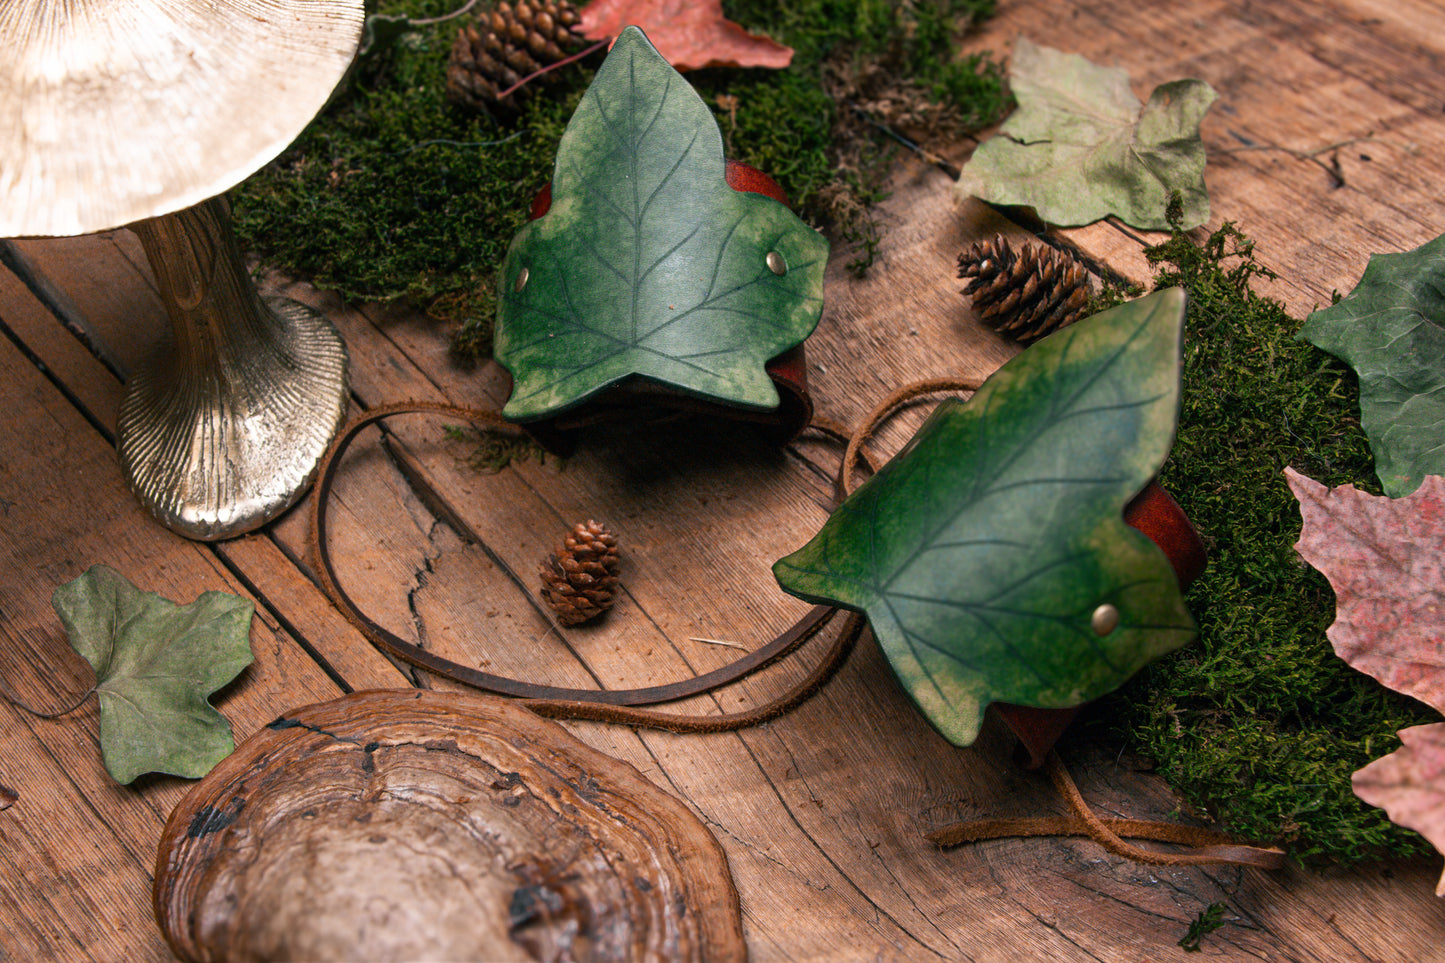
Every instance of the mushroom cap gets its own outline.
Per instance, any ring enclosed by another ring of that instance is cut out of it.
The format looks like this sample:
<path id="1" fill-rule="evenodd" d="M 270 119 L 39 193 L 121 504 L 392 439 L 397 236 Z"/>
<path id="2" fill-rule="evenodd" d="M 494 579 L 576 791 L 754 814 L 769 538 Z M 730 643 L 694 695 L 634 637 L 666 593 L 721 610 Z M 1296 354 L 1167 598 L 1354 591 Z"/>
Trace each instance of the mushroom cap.
<path id="1" fill-rule="evenodd" d="M 0 190 L 0 237 L 36 235 L 65 236 L 103 230 L 186 208 L 225 191 L 277 156 L 321 109 L 352 60 L 364 22 L 363 0 L 7 0 L 0 4 Z"/>

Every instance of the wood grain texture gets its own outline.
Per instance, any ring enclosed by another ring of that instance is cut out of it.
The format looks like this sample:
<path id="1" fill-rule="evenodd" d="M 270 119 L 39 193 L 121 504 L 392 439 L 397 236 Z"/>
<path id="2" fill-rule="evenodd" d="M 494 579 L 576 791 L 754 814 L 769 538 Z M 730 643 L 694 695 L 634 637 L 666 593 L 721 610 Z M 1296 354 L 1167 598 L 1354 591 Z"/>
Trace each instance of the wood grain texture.
<path id="1" fill-rule="evenodd" d="M 1204 939 L 1204 959 L 1313 961 L 1430 961 L 1445 943 L 1445 921 L 1431 893 L 1439 860 L 1350 871 L 1154 870 L 1123 862 L 1080 840 L 1002 840 L 940 853 L 922 835 L 958 819 L 1057 812 L 1049 786 L 1013 765 L 1008 740 L 993 726 L 971 750 L 948 746 L 914 709 L 867 638 L 836 678 L 800 709 L 769 725 L 734 734 L 683 736 L 582 723 L 567 726 L 586 743 L 630 764 L 692 809 L 721 841 L 736 881 L 754 960 L 1192 960 L 1176 943 L 1203 908 L 1224 901 L 1227 925 Z M 349 455 L 331 508 L 343 578 L 371 613 L 403 637 L 484 669 L 569 685 L 638 686 L 709 670 L 769 638 L 806 608 L 775 588 L 768 566 L 811 536 L 828 512 L 838 446 L 809 435 L 779 450 L 743 426 L 710 422 L 596 431 L 573 458 L 478 475 L 435 417 L 391 421 Z M 1017 34 L 1129 69 L 1139 93 L 1175 76 L 1202 76 L 1222 93 L 1205 126 L 1213 220 L 1236 220 L 1283 279 L 1264 288 L 1300 314 L 1354 283 L 1371 251 L 1408 249 L 1438 234 L 1445 217 L 1438 189 L 1445 127 L 1445 10 L 1422 0 L 1208 0 L 1192 5 L 1012 0 L 968 45 L 1004 52 Z M 202 549 L 157 529 L 125 493 L 106 441 L 121 388 L 8 274 L 0 274 L 1 427 L 10 441 L 0 463 L 0 677 L 26 699 L 50 707 L 89 684 L 48 607 L 49 590 L 93 561 L 110 561 L 148 587 L 182 600 L 215 586 L 257 598 L 256 666 L 217 703 L 244 736 L 288 708 L 349 688 L 449 684 L 399 669 L 373 651 L 318 593 L 306 542 L 310 499 L 255 536 Z M 158 830 L 184 786 L 166 778 L 123 790 L 108 783 L 96 757 L 94 708 L 48 723 L 4 708 L 0 778 L 22 798 L 0 814 L 0 959 L 160 959 L 165 952 L 142 900 Z M 850 277 L 835 251 L 823 320 L 806 350 L 819 414 L 852 424 L 897 385 L 920 377 L 987 374 L 1018 350 L 975 320 L 954 276 L 957 251 L 998 231 L 1022 240 L 1029 232 L 978 202 L 956 204 L 944 174 L 906 158 L 895 173 L 878 265 L 863 281 Z M 325 310 L 349 342 L 357 408 L 412 398 L 499 407 L 507 379 L 494 365 L 459 370 L 447 358 L 446 333 L 414 309 L 353 304 L 274 275 L 265 285 Z M 105 237 L 23 243 L 128 366 L 153 349 L 166 327 L 137 244 L 124 231 Z M 535 567 L 571 525 L 594 516 L 621 537 L 624 595 L 599 624 L 561 632 L 537 599 Z M 1156 777 L 1100 750 L 1069 760 L 1087 799 L 1108 815 L 1167 819 L 1179 804 Z M 1140 251 L 1150 237 L 1107 222 L 1061 233 L 1090 260 L 1141 281 L 1150 274 Z M 803 674 L 814 654 L 719 694 L 691 699 L 679 709 L 718 713 L 757 704 Z M 894 451 L 927 409 L 919 405 L 881 436 L 874 451 Z"/>
<path id="2" fill-rule="evenodd" d="M 0 339 L 0 364 L 8 373 L 0 390 L 0 430 L 9 441 L 0 469 L 0 563 L 9 574 L 0 587 L 0 679 L 8 690 L 39 710 L 60 708 L 94 682 L 90 668 L 69 648 L 49 601 L 52 589 L 99 562 L 114 567 L 142 588 L 185 603 L 209 588 L 255 597 L 221 554 L 177 538 L 153 523 L 127 492 L 104 431 L 105 414 L 115 411 L 118 386 L 88 355 L 80 355 L 58 326 L 36 327 L 45 313 L 11 275 L 0 275 L 0 325 L 29 348 L 70 394 L 64 394 L 8 339 Z M 184 780 L 148 776 L 125 788 L 114 783 L 101 767 L 97 708 L 92 700 L 59 720 L 40 720 L 5 704 L 0 767 L 21 799 L 2 813 L 0 844 L 12 869 L 3 873 L 0 889 L 23 910 L 6 918 L 15 922 L 18 948 L 34 944 L 36 953 L 14 950 L 14 959 L 68 958 L 71 944 L 99 959 L 163 958 L 143 893 L 161 826 L 184 788 Z M 290 706 L 300 693 L 321 697 L 342 691 L 269 611 L 262 597 L 250 639 L 256 662 L 213 701 L 241 738 Z M 344 624 L 310 585 L 312 606 L 335 624 Z M 72 890 L 80 903 L 70 906 L 58 895 Z"/>
<path id="3" fill-rule="evenodd" d="M 1445 105 L 1445 37 L 1439 5 L 1420 2 L 1399 4 L 1358 0 L 1206 0 L 1186 5 L 1087 0 L 1062 8 L 1042 0 L 1000 3 L 999 14 L 966 43 L 966 49 L 1006 51 L 1017 34 L 1128 71 L 1136 93 L 1145 96 L 1156 84 L 1182 77 L 1199 77 L 1214 86 L 1220 96 L 1201 127 L 1209 158 L 1205 176 L 1212 200 L 1211 228 L 1228 219 L 1257 241 L 1261 260 L 1282 278 L 1264 289 L 1300 317 L 1356 283 L 1371 252 L 1410 249 L 1438 235 L 1445 220 L 1445 201 L 1438 190 L 1439 154 L 1445 132 L 1439 118 Z M 1136 232 L 1115 226 L 1124 239 L 1109 236 L 1108 223 L 1061 232 L 1090 254 L 1110 263 Z"/>
<path id="4" fill-rule="evenodd" d="M 929 729 L 898 688 L 876 647 L 865 645 L 821 695 L 788 717 L 754 732 L 692 738 L 581 724 L 571 726 L 586 742 L 630 763 L 693 808 L 724 844 L 738 884 L 752 953 L 756 959 L 996 959 L 1006 956 L 1077 960 L 1183 959 L 1174 943 L 1200 908 L 1224 899 L 1242 915 L 1215 943 L 1242 958 L 1266 958 L 1282 949 L 1300 959 L 1369 959 L 1341 937 L 1317 934 L 1318 907 L 1337 900 L 1365 906 L 1348 938 L 1364 942 L 1375 905 L 1405 901 L 1412 883 L 1428 893 L 1428 873 L 1400 870 L 1395 879 L 1347 877 L 1336 890 L 1315 876 L 1282 882 L 1256 873 L 1171 872 L 1169 882 L 1078 841 L 1003 841 L 945 853 L 928 847 L 921 834 L 957 818 L 1046 812 L 1054 803 L 1043 783 L 1014 770 L 998 733 L 974 750 L 954 750 Z M 767 582 L 767 563 L 811 534 L 826 512 L 836 448 L 814 441 L 777 453 L 736 425 L 653 433 L 602 432 L 564 466 L 532 464 L 489 478 L 464 467 L 434 426 L 396 424 L 387 445 L 359 451 L 336 496 L 352 532 L 340 541 L 357 586 L 399 628 L 455 657 L 558 681 L 615 685 L 658 681 L 720 665 L 734 653 L 699 637 L 753 645 L 789 621 L 800 607 Z M 948 266 L 950 244 L 924 231 L 893 234 L 877 274 L 866 282 L 837 281 L 840 315 L 877 332 L 868 352 L 889 350 L 884 364 L 925 374 L 986 366 L 1013 350 L 971 319 L 949 280 L 935 287 L 933 310 L 899 307 L 892 264 L 907 264 L 906 282 L 920 287 L 921 264 Z M 625 602 L 596 629 L 560 635 L 536 604 L 530 571 L 575 514 L 605 509 L 617 521 L 629 559 Z M 476 376 L 424 370 L 391 333 L 417 320 L 342 311 L 339 320 L 360 363 L 356 392 L 365 403 L 410 395 L 468 399 Z M 1101 759 L 1079 772 L 1087 794 L 1122 814 L 1163 817 L 1176 805 L 1155 781 Z M 289 518 L 269 532 L 271 551 L 255 552 L 260 536 L 223 546 L 264 573 L 306 555 Z M 944 211 L 948 185 L 931 170 L 903 170 L 894 204 Z M 819 339 L 819 370 L 843 382 L 853 340 L 842 322 Z M 693 710 L 737 708 L 775 692 L 783 680 L 759 679 L 718 697 L 693 700 Z M 834 417 L 853 418 L 876 399 L 842 390 L 824 397 Z M 298 686 L 282 686 L 273 698 L 308 701 Z M 916 317 L 907 340 L 884 335 Z M 327 633 L 323 623 L 307 644 L 319 651 Z M 364 662 L 370 650 L 352 642 L 349 657 Z"/>

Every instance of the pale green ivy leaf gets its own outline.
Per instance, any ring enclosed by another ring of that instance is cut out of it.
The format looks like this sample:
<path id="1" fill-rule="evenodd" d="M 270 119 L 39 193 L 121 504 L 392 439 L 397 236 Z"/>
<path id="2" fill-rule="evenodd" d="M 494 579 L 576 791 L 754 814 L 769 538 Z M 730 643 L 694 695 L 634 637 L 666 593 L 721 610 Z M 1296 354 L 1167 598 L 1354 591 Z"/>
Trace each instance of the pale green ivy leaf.
<path id="1" fill-rule="evenodd" d="M 1445 475 L 1445 238 L 1445 234 L 1410 252 L 1372 255 L 1359 283 L 1348 296 L 1332 306 L 1311 313 L 1300 332 L 1308 341 L 1349 363 L 1359 375 L 1361 421 L 1375 457 L 1376 471 L 1386 494 L 1398 498 L 1413 493 L 1426 475 Z"/>
<path id="2" fill-rule="evenodd" d="M 1188 642 L 1195 630 L 1170 563 L 1159 547 L 1123 521 L 1123 508 L 1158 471 L 1172 444 L 1178 409 L 1184 293 L 1175 287 L 1097 315 L 1046 337 L 998 370 L 967 403 L 944 401 L 902 451 L 842 504 L 807 545 L 774 564 L 774 575 L 786 591 L 812 601 L 863 610 L 898 679 L 931 722 L 956 745 L 971 744 L 992 701 L 1054 709 L 1076 706 L 1114 689 L 1149 661 Z"/>
<path id="3" fill-rule="evenodd" d="M 1196 227 L 1209 219 L 1209 200 L 1203 177 L 1206 157 L 1198 126 L 1217 95 L 1207 83 L 1189 78 L 1159 85 L 1144 105 L 1134 96 L 1125 70 L 1100 66 L 1078 55 L 1038 46 L 1021 37 L 1014 46 L 1009 81 L 1019 106 L 995 135 L 979 147 L 961 172 L 955 192 L 1003 205 L 1028 205 L 1045 221 L 1064 226 L 1079 226 L 1112 215 L 1139 229 L 1164 230 L 1171 226 L 1165 212 L 1175 191 L 1182 201 L 1182 228 Z"/>
<path id="4" fill-rule="evenodd" d="M 113 569 L 99 564 L 54 591 L 52 602 L 73 647 L 95 669 L 100 710 L 100 740 L 105 767 L 123 785 L 150 771 L 199 779 L 235 749 L 230 723 L 209 704 L 209 696 L 233 680 L 253 660 L 248 635 L 254 607 L 251 601 L 217 591 L 206 592 L 186 606 L 173 603 L 152 592 L 141 591 Z"/>

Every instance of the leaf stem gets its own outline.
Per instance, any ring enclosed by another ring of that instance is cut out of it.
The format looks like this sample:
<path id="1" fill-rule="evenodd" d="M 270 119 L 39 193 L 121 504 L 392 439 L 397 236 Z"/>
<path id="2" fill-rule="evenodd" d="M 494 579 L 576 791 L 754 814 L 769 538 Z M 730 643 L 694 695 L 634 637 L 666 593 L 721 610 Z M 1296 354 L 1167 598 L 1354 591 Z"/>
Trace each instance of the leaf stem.
<path id="1" fill-rule="evenodd" d="M 36 709 L 21 699 L 5 683 L 0 683 L 0 696 L 11 705 L 41 719 L 55 719 L 73 712 L 86 702 L 96 690 L 96 686 L 92 685 L 73 702 L 64 708 L 49 712 Z"/>

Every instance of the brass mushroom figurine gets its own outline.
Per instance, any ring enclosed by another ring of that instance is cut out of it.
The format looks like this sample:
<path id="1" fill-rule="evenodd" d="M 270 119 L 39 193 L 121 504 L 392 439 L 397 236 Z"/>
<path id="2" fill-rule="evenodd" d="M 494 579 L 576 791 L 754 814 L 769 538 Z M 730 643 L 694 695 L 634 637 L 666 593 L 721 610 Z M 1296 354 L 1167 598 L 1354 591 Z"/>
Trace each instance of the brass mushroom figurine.
<path id="1" fill-rule="evenodd" d="M 363 0 L 6 0 L 0 7 L 0 237 L 69 236 L 128 226 L 140 237 L 172 325 L 174 343 L 129 379 L 117 430 L 121 468 L 138 499 L 167 527 L 192 539 L 213 540 L 250 532 L 299 499 L 346 411 L 348 357 L 340 335 L 319 313 L 291 301 L 262 299 L 250 284 L 221 194 L 278 155 L 319 111 L 351 63 L 363 26 Z"/>

